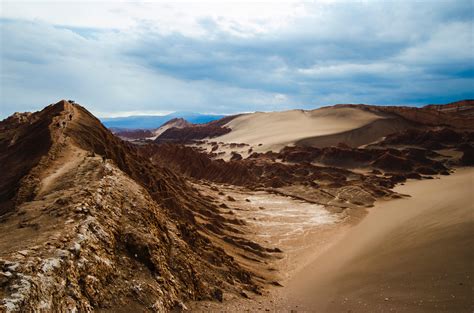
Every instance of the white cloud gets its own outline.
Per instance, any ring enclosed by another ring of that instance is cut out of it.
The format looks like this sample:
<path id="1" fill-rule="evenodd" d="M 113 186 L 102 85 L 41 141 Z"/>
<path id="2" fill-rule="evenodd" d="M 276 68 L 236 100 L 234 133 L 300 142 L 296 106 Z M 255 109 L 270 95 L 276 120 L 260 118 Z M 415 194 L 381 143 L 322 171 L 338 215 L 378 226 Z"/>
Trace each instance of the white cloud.
<path id="1" fill-rule="evenodd" d="M 33 110 L 62 98 L 71 98 L 89 107 L 93 112 L 103 115 L 121 115 L 140 112 L 190 111 L 224 113 L 312 107 L 336 102 L 411 103 L 450 101 L 473 96 L 473 40 L 472 1 L 441 1 L 428 4 L 409 1 L 336 1 L 242 2 L 212 1 L 142 2 L 91 1 L 83 0 L 54 2 L 1 1 L 0 58 L 0 115 L 4 116 L 15 111 Z"/>
<path id="2" fill-rule="evenodd" d="M 299 73 L 310 76 L 323 79 L 334 78 L 345 78 L 358 75 L 375 75 L 386 76 L 389 72 L 392 77 L 393 75 L 410 74 L 416 70 L 402 64 L 398 64 L 385 62 L 381 63 L 342 63 L 327 65 L 318 65 L 308 68 L 298 69 Z"/>
<path id="3" fill-rule="evenodd" d="M 2 2 L 1 16 L 5 18 L 21 19 L 46 22 L 55 25 L 74 27 L 113 29 L 132 29 L 142 27 L 165 34 L 178 33 L 188 36 L 199 36 L 206 35 L 207 31 L 202 24 L 203 19 L 212 20 L 221 30 L 236 35 L 248 35 L 268 32 L 279 28 L 285 25 L 291 20 L 304 14 L 304 7 L 301 1 L 287 1 L 283 2 L 263 1 L 200 1 L 149 1 L 145 2 L 127 1 L 76 1 L 71 0 L 49 2 L 39 1 L 35 2 L 27 1 L 16 1 Z"/>
<path id="4" fill-rule="evenodd" d="M 417 65 L 450 62 L 461 62 L 474 65 L 474 28 L 472 20 L 471 22 L 456 22 L 443 25 L 434 31 L 430 37 L 425 41 L 420 42 L 407 49 L 399 56 L 399 60 Z"/>
<path id="5" fill-rule="evenodd" d="M 152 69 L 136 63 L 134 59 L 121 55 L 117 41 L 130 44 L 130 38 L 122 38 L 123 34 L 107 35 L 105 39 L 85 39 L 68 30 L 53 28 L 44 24 L 32 24 L 15 23 L 7 25 L 8 33 L 4 38 L 13 44 L 1 49 L 2 67 L 0 82 L 1 90 L 0 100 L 3 104 L 0 113 L 9 114 L 15 111 L 22 111 L 22 107 L 31 110 L 37 110 L 44 106 L 46 101 L 51 103 L 63 98 L 72 99 L 91 108 L 92 111 L 101 115 L 123 115 L 130 111 L 143 112 L 158 112 L 184 110 L 204 112 L 213 111 L 220 113 L 229 113 L 247 105 L 247 109 L 273 101 L 274 94 L 260 90 L 235 87 L 211 80 L 198 80 L 194 81 L 177 79 L 171 76 L 158 73 Z M 50 45 L 34 39 L 47 37 Z M 21 57 L 21 51 L 31 51 L 26 46 L 35 52 Z"/>
<path id="6" fill-rule="evenodd" d="M 288 100 L 288 97 L 286 95 L 282 94 L 276 94 L 274 97 L 275 102 L 279 103 L 284 102 Z"/>

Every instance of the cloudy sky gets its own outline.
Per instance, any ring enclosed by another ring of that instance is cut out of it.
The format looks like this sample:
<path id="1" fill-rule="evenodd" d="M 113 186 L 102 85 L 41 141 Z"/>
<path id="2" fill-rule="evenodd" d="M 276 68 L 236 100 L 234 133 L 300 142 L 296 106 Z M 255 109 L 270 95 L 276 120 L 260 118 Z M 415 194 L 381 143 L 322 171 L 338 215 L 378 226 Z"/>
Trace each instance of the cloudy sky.
<path id="1" fill-rule="evenodd" d="M 148 2 L 89 1 L 33 2 L 0 0 L 0 119 L 16 111 L 32 111 L 63 98 L 77 101 L 99 116 L 121 116 L 133 114 L 160 114 L 173 111 L 188 111 L 206 113 L 225 113 L 279 110 L 298 108 L 308 109 L 336 103 L 355 103 L 416 105 L 447 102 L 474 97 L 474 0 L 436 1 L 330 1 L 250 1 L 228 2 L 224 1 Z"/>

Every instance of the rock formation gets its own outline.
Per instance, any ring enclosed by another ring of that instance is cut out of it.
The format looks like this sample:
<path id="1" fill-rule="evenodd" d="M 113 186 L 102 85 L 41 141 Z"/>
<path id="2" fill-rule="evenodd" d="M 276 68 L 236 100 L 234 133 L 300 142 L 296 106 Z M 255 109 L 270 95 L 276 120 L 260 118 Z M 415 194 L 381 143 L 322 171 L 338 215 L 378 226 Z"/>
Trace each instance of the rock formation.
<path id="1" fill-rule="evenodd" d="M 220 301 L 223 293 L 259 292 L 260 282 L 221 247 L 225 244 L 249 253 L 245 239 L 238 237 L 240 222 L 223 217 L 218 206 L 209 198 L 203 197 L 186 179 L 167 168 L 151 163 L 138 152 L 136 147 L 117 138 L 83 107 L 66 101 L 61 101 L 37 113 L 13 116 L 0 123 L 0 164 L 3 175 L 0 198 L 1 211 L 0 274 L 0 304 L 3 311 L 75 311 L 86 312 L 98 309 L 116 310 L 125 306 L 132 311 L 143 310 L 165 312 L 174 307 L 182 307 L 182 302 L 189 299 L 212 299 Z M 261 254 L 258 246 L 253 251 L 263 257 L 269 253 Z M 213 225 L 212 232 L 207 225 Z M 226 241 L 222 238 L 235 238 Z"/>

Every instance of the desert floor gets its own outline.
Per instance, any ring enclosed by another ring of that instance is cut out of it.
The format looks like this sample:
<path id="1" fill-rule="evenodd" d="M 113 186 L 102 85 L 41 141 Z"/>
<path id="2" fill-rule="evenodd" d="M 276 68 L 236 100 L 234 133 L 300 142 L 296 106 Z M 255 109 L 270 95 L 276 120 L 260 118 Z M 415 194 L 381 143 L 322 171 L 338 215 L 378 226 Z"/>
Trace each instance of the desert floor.
<path id="1" fill-rule="evenodd" d="M 278 247 L 283 250 L 283 257 L 270 264 L 282 286 L 272 288 L 263 296 L 252 296 L 252 299 L 228 298 L 221 304 L 213 302 L 189 303 L 188 308 L 197 312 L 240 312 L 245 311 L 298 312 L 472 312 L 474 308 L 472 295 L 474 268 L 474 169 L 458 169 L 455 174 L 422 181 L 409 181 L 394 190 L 409 196 L 397 200 L 379 201 L 366 215 L 354 212 L 359 218 L 348 218 L 347 214 L 328 213 L 321 207 L 284 197 L 227 190 L 236 200 L 235 205 L 242 209 L 235 211 L 236 216 L 247 220 L 255 230 L 253 237 L 264 244 Z"/>

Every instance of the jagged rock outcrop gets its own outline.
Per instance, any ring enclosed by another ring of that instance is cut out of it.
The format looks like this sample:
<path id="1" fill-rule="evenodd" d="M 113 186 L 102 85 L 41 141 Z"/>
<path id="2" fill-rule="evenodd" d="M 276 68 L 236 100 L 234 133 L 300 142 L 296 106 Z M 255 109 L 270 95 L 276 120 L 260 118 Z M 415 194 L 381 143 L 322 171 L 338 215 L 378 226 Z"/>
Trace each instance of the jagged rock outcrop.
<path id="1" fill-rule="evenodd" d="M 431 129 L 425 130 L 413 129 L 398 133 L 391 134 L 384 139 L 381 145 L 410 145 L 421 146 L 425 148 L 434 150 L 437 149 L 441 149 L 445 147 L 451 147 L 459 145 L 463 143 L 474 141 L 474 131 L 456 131 L 450 128 L 438 128 L 436 129 Z"/>
<path id="2" fill-rule="evenodd" d="M 258 292 L 260 285 L 252 274 L 221 248 L 224 238 L 235 238 L 230 244 L 238 251 L 244 248 L 245 239 L 239 239 L 238 220 L 223 217 L 217 205 L 209 197 L 204 197 L 181 176 L 156 164 L 152 164 L 138 152 L 136 147 L 115 137 L 91 114 L 79 105 L 61 101 L 31 115 L 17 115 L 0 122 L 2 131 L 0 149 L 2 171 L 8 180 L 2 183 L 0 226 L 0 301 L 1 310 L 12 312 L 37 311 L 75 311 L 86 312 L 102 309 L 113 311 L 119 308 L 127 308 L 131 311 L 165 312 L 174 307 L 180 307 L 185 300 L 213 299 L 222 300 L 222 292 Z M 207 228 L 210 223 L 222 234 L 222 238 Z M 257 251 L 261 257 L 269 255 Z"/>
<path id="3" fill-rule="evenodd" d="M 243 186 L 251 189 L 266 188 L 278 188 L 294 186 L 303 186 L 309 190 L 330 194 L 328 190 L 336 193 L 348 188 L 360 189 L 365 193 L 372 195 L 370 202 L 364 204 L 370 204 L 378 197 L 386 196 L 391 194 L 390 188 L 395 184 L 390 175 L 386 177 L 367 176 L 345 169 L 327 166 L 317 166 L 309 162 L 287 163 L 277 162 L 276 158 L 284 160 L 284 156 L 276 153 L 270 153 L 262 154 L 254 153 L 249 158 L 237 161 L 230 161 L 226 162 L 220 159 L 214 160 L 207 154 L 201 152 L 194 148 L 178 144 L 163 144 L 154 146 L 141 147 L 141 152 L 158 164 L 162 163 L 187 176 L 199 180 L 206 180 L 218 183 L 225 183 Z M 334 198 L 329 197 L 326 201 L 330 201 Z M 344 206 L 348 204 L 340 204 Z"/>
<path id="4" fill-rule="evenodd" d="M 112 130 L 115 135 L 125 140 L 136 140 L 145 139 L 153 136 L 154 134 L 152 130 L 142 129 L 130 129 L 132 130 L 124 129 Z"/>

